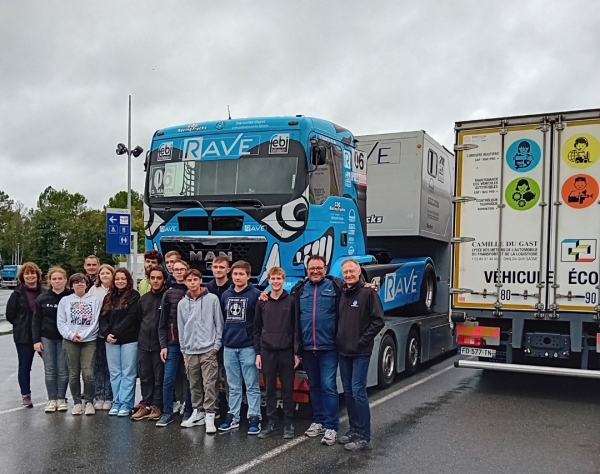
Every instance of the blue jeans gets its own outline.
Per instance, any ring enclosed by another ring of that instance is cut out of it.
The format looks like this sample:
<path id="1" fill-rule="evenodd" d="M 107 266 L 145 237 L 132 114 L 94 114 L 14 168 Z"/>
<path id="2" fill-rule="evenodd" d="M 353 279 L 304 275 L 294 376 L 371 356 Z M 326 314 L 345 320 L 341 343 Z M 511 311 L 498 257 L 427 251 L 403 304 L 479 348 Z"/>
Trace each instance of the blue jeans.
<path id="1" fill-rule="evenodd" d="M 122 410 L 132 410 L 134 406 L 138 358 L 137 351 L 138 342 L 124 344 L 114 344 L 106 343 L 106 353 L 110 376 L 113 395 L 113 407 Z"/>
<path id="2" fill-rule="evenodd" d="M 69 378 L 68 369 L 62 343 L 62 339 L 56 340 L 41 337 L 43 350 L 41 355 L 44 363 L 45 378 L 45 382 L 48 398 L 48 400 L 54 400 L 65 399 Z"/>
<path id="3" fill-rule="evenodd" d="M 33 348 L 33 344 L 15 342 L 18 356 L 18 382 L 20 387 L 21 395 L 28 395 L 31 393 L 30 382 L 30 374 L 35 353 Z"/>
<path id="4" fill-rule="evenodd" d="M 95 386 L 95 400 L 109 401 L 113 401 L 113 396 L 110 377 L 110 372 L 108 366 L 106 352 L 106 343 L 104 338 L 98 336 L 97 340 L 96 355 L 94 370 Z"/>
<path id="5" fill-rule="evenodd" d="M 310 400 L 313 412 L 313 422 L 321 424 L 327 429 L 332 429 L 337 431 L 339 427 L 339 400 L 336 381 L 338 362 L 338 353 L 334 350 L 305 350 L 303 353 L 303 364 L 308 377 L 308 382 L 310 389 Z"/>
<path id="6" fill-rule="evenodd" d="M 370 410 L 366 387 L 370 356 L 348 357 L 339 354 L 339 360 L 340 374 L 348 413 L 350 428 L 357 433 L 363 438 L 370 442 L 371 431 L 370 430 Z"/>
<path id="7" fill-rule="evenodd" d="M 181 353 L 179 345 L 171 345 L 167 347 L 167 357 L 164 366 L 163 393 L 163 409 L 162 413 L 166 415 L 172 415 L 173 413 L 174 394 L 175 386 L 179 365 L 182 363 L 183 357 Z M 185 405 L 184 413 L 189 416 L 192 412 L 191 393 L 189 389 L 189 384 L 186 384 Z"/>
<path id="8" fill-rule="evenodd" d="M 259 372 L 255 365 L 256 355 L 253 346 L 242 348 L 224 348 L 224 363 L 227 381 L 229 388 L 229 414 L 233 415 L 234 420 L 239 421 L 243 393 L 242 386 L 243 381 L 246 386 L 246 393 L 248 405 L 248 417 L 255 416 L 261 417 L 260 404 Z"/>

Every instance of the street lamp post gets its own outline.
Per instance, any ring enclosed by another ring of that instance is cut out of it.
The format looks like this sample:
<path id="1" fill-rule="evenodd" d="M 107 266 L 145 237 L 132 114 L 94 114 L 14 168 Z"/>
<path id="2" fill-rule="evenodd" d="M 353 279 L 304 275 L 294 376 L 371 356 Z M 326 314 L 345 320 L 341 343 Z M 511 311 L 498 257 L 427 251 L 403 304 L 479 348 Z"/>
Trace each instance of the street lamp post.
<path id="1" fill-rule="evenodd" d="M 132 151 L 131 146 L 131 95 L 129 95 L 128 104 L 128 145 L 126 146 L 122 143 L 117 144 L 116 154 L 119 155 L 127 154 L 128 160 L 127 196 L 127 208 L 129 211 L 130 219 L 132 219 L 131 204 L 131 155 L 137 157 L 142 154 L 143 150 L 138 144 Z M 131 252 L 133 247 L 130 244 L 130 252 L 127 261 L 127 268 L 130 272 L 133 267 L 133 258 L 137 258 L 137 254 L 132 257 Z"/>

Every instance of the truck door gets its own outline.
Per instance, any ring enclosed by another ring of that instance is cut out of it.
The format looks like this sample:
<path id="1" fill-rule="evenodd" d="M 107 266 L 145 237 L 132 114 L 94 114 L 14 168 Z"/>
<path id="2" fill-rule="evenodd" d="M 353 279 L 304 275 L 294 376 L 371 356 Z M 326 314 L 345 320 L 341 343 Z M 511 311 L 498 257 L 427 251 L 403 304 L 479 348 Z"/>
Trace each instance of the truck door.
<path id="1" fill-rule="evenodd" d="M 555 316 L 558 311 L 599 311 L 599 269 L 600 261 L 597 254 L 598 242 L 600 235 L 600 198 L 599 193 L 600 171 L 600 120 L 574 120 L 579 117 L 567 115 L 565 122 L 559 117 L 554 125 L 552 199 L 551 251 L 549 257 L 549 268 L 553 272 L 555 284 L 551 286 L 548 301 L 548 308 Z"/>
<path id="2" fill-rule="evenodd" d="M 499 127 L 457 131 L 457 177 L 455 197 L 454 267 L 452 287 L 453 303 L 456 308 L 474 308 L 491 309 L 497 314 L 505 309 L 542 310 L 546 303 L 546 294 L 550 276 L 546 259 L 549 221 L 550 147 L 551 127 L 547 123 L 531 125 L 513 126 L 497 121 Z"/>

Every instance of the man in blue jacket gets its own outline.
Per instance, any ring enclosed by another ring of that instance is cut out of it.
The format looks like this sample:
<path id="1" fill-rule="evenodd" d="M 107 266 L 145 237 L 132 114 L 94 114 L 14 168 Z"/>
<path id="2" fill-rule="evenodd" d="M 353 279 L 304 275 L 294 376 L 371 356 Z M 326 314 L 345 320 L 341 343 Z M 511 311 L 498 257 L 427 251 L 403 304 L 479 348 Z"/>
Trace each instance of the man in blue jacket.
<path id="1" fill-rule="evenodd" d="M 319 255 L 312 255 L 307 262 L 308 279 L 298 283 L 292 290 L 299 319 L 303 364 L 307 374 L 310 388 L 310 397 L 313 413 L 313 422 L 305 433 L 306 436 L 313 437 L 323 435 L 321 442 L 326 445 L 334 445 L 337 440 L 339 401 L 336 382 L 338 359 L 335 342 L 338 311 L 338 303 L 343 281 L 326 275 L 327 268 L 325 259 Z"/>
<path id="2" fill-rule="evenodd" d="M 228 431 L 239 427 L 240 414 L 242 397 L 242 383 L 245 383 L 248 406 L 248 417 L 249 423 L 248 434 L 257 435 L 261 432 L 260 417 L 260 399 L 259 372 L 255 365 L 256 356 L 254 348 L 253 332 L 255 309 L 260 293 L 258 289 L 248 283 L 251 273 L 251 265 L 243 260 L 234 263 L 231 270 L 233 283 L 232 287 L 223 293 L 221 300 L 222 310 L 225 320 L 222 337 L 222 343 L 224 347 L 224 362 L 227 380 L 229 387 L 229 410 L 225 421 L 218 427 L 218 431 Z"/>

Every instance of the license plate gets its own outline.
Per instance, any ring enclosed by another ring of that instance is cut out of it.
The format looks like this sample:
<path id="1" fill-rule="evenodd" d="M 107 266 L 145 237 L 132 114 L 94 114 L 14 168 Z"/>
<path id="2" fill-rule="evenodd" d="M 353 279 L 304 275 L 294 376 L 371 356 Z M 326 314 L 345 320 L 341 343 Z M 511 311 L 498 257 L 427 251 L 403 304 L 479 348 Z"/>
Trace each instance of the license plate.
<path id="1" fill-rule="evenodd" d="M 492 358 L 496 358 L 496 350 L 494 349 L 475 348 L 469 347 L 460 347 L 459 354 L 463 355 L 483 357 Z"/>

